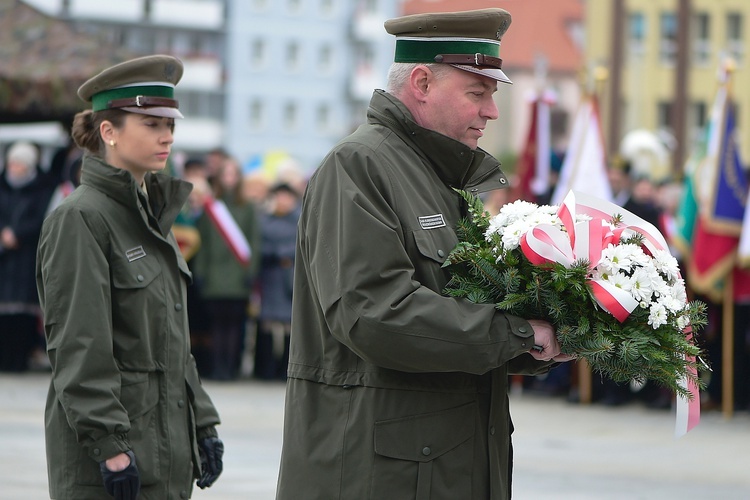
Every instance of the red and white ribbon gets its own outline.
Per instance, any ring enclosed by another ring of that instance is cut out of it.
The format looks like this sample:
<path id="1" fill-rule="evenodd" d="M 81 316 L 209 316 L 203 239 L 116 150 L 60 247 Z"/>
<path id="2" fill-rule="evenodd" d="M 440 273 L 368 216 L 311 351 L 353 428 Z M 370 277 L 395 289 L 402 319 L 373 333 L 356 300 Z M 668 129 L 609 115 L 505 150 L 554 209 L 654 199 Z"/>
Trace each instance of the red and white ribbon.
<path id="1" fill-rule="evenodd" d="M 667 241 L 656 227 L 614 203 L 581 193 L 570 191 L 556 213 L 563 223 L 562 227 L 546 224 L 538 225 L 521 237 L 521 249 L 529 261 L 535 265 L 559 263 L 567 267 L 580 260 L 588 260 L 591 270 L 599 264 L 603 250 L 611 244 L 617 244 L 628 231 L 642 235 L 644 250 L 654 255 L 657 250 L 668 251 Z M 630 293 L 613 285 L 607 281 L 591 277 L 590 282 L 594 298 L 600 306 L 623 323 L 639 303 Z M 677 436 L 684 434 L 698 423 L 700 410 L 698 388 L 684 379 L 683 384 L 694 395 L 691 401 L 680 397 L 677 401 Z M 578 214 L 590 216 L 591 220 L 575 222 Z M 610 223 L 615 215 L 619 216 L 620 224 L 613 228 Z"/>
<path id="2" fill-rule="evenodd" d="M 587 197 L 586 203 L 595 205 L 580 205 L 576 203 L 576 197 L 581 195 L 570 191 L 558 210 L 558 215 L 564 227 L 544 224 L 535 227 L 521 238 L 521 247 L 524 254 L 532 264 L 559 263 L 569 268 L 575 261 L 587 260 L 591 269 L 597 266 L 601 259 L 602 251 L 610 245 L 618 243 L 625 228 L 611 228 L 610 221 L 615 212 L 611 212 L 605 219 L 602 215 L 609 204 L 616 209 L 620 208 L 603 200 Z M 592 292 L 598 304 L 622 323 L 639 304 L 630 293 L 602 279 L 591 278 Z M 586 208 L 599 213 L 589 220 L 576 222 L 576 213 L 586 213 Z"/>
<path id="3" fill-rule="evenodd" d="M 205 202 L 204 207 L 207 214 L 234 256 L 240 263 L 245 266 L 249 264 L 252 252 L 250 245 L 243 232 L 229 211 L 229 209 L 223 201 L 214 199 L 209 197 Z"/>

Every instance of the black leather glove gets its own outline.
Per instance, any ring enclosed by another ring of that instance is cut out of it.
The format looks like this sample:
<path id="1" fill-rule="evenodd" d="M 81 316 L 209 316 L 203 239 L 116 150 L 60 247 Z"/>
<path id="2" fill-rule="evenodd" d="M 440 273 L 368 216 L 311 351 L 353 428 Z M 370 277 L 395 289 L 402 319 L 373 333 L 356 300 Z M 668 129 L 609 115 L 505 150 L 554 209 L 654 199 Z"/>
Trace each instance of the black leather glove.
<path id="1" fill-rule="evenodd" d="M 223 442 L 217 437 L 209 437 L 201 439 L 198 443 L 201 463 L 202 474 L 196 484 L 202 489 L 209 487 L 217 480 L 223 469 L 223 463 L 222 459 L 224 450 Z"/>
<path id="2" fill-rule="evenodd" d="M 100 462 L 100 469 L 103 479 L 105 488 L 108 494 L 112 496 L 117 500 L 136 500 L 140 489 L 140 478 L 136 463 L 135 456 L 131 450 L 126 452 L 130 459 L 130 465 L 121 471 L 110 471 L 106 466 L 106 461 Z"/>

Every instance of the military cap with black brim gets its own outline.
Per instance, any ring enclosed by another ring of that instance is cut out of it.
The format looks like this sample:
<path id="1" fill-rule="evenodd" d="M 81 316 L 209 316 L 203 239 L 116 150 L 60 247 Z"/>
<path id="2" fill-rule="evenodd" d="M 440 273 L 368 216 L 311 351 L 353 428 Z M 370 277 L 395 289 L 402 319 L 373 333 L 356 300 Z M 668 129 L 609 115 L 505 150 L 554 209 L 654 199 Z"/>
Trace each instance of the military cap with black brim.
<path id="1" fill-rule="evenodd" d="M 152 55 L 126 61 L 106 69 L 84 83 L 78 90 L 79 97 L 86 102 L 91 102 L 93 112 L 109 109 L 119 109 L 134 113 L 171 118 L 184 118 L 178 107 L 178 102 L 174 97 L 174 90 L 183 73 L 183 64 L 179 59 L 168 55 Z"/>
<path id="2" fill-rule="evenodd" d="M 502 61 L 499 57 L 500 42 L 511 22 L 511 14 L 503 9 L 491 8 L 470 11 L 416 14 L 388 20 L 384 23 L 387 33 L 397 36 L 394 62 L 413 63 L 442 63 L 449 64 L 463 70 L 489 77 L 504 83 L 512 83 L 502 70 Z"/>

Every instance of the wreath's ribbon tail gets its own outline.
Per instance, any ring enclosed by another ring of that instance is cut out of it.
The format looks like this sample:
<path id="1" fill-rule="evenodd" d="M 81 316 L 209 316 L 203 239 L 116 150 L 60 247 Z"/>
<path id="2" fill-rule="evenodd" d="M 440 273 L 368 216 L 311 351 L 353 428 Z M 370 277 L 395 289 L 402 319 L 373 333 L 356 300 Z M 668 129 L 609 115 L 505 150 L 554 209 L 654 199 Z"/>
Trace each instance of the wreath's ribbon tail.
<path id="1" fill-rule="evenodd" d="M 686 375 L 681 378 L 678 383 L 681 387 L 687 389 L 691 395 L 689 399 L 677 394 L 675 403 L 676 411 L 675 438 L 683 436 L 700 423 L 700 396 L 699 389 L 695 382 L 697 375 L 697 369 L 695 363 L 696 359 L 692 356 L 686 356 L 686 359 L 690 376 Z M 689 325 L 685 331 L 688 341 L 692 340 L 692 329 Z"/>
<path id="2" fill-rule="evenodd" d="M 620 323 L 624 322 L 627 318 L 638 305 L 638 301 L 633 298 L 628 292 L 609 283 L 603 280 L 594 279 L 591 282 L 592 291 L 595 299 L 600 306 L 615 317 Z"/>

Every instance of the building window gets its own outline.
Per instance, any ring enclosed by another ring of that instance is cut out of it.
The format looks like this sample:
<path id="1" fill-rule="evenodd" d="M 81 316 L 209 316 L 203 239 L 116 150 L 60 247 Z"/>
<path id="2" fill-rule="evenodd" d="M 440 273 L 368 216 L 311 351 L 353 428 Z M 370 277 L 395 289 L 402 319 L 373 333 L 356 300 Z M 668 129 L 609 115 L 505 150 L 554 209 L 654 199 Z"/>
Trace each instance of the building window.
<path id="1" fill-rule="evenodd" d="M 662 101 L 657 104 L 657 128 L 661 130 L 670 131 L 672 130 L 672 111 L 673 107 L 672 102 Z"/>
<path id="2" fill-rule="evenodd" d="M 660 62 L 667 64 L 674 64 L 676 59 L 677 47 L 677 21 L 675 13 L 662 13 L 660 17 Z"/>
<path id="3" fill-rule="evenodd" d="M 334 0 L 320 0 L 320 11 L 322 16 L 326 17 L 331 15 L 334 11 Z"/>
<path id="4" fill-rule="evenodd" d="M 326 104 L 319 104 L 316 114 L 316 126 L 319 132 L 324 132 L 329 129 L 331 120 L 331 116 L 330 106 Z"/>
<path id="5" fill-rule="evenodd" d="M 287 0 L 287 3 L 288 11 L 293 14 L 298 14 L 301 10 L 302 4 L 301 0 Z"/>
<path id="6" fill-rule="evenodd" d="M 726 41 L 728 54 L 735 59 L 738 64 L 742 62 L 744 55 L 743 17 L 741 13 L 732 12 L 727 14 Z"/>
<path id="7" fill-rule="evenodd" d="M 283 115 L 284 129 L 287 132 L 296 130 L 298 126 L 299 113 L 297 104 L 293 102 L 288 102 L 284 107 Z"/>
<path id="8" fill-rule="evenodd" d="M 694 44 L 693 51 L 696 64 L 701 65 L 705 65 L 709 63 L 711 50 L 710 37 L 710 16 L 706 13 L 696 13 L 693 19 Z"/>
<path id="9" fill-rule="evenodd" d="M 251 101 L 249 109 L 249 125 L 252 130 L 261 130 L 263 127 L 265 119 L 265 111 L 264 106 L 262 100 L 256 98 Z"/>
<path id="10" fill-rule="evenodd" d="M 332 48 L 329 44 L 325 44 L 320 47 L 319 54 L 318 67 L 320 72 L 324 73 L 328 73 L 332 68 Z"/>
<path id="11" fill-rule="evenodd" d="M 176 92 L 176 97 L 179 102 L 181 112 L 186 116 L 193 118 L 209 118 L 217 120 L 224 120 L 223 95 L 215 92 L 184 90 L 177 89 Z"/>
<path id="12" fill-rule="evenodd" d="M 259 67 L 265 65 L 266 51 L 266 45 L 264 39 L 256 39 L 251 42 L 250 57 L 252 65 Z"/>
<path id="13" fill-rule="evenodd" d="M 631 54 L 643 54 L 645 49 L 646 21 L 643 13 L 637 12 L 629 14 L 628 27 L 628 43 Z"/>
<path id="14" fill-rule="evenodd" d="M 286 49 L 286 66 L 289 71 L 298 71 L 300 68 L 300 48 L 298 42 L 288 42 Z"/>
<path id="15" fill-rule="evenodd" d="M 376 14 L 378 11 L 379 6 L 378 4 L 378 0 L 363 0 L 365 11 L 372 14 Z"/>

